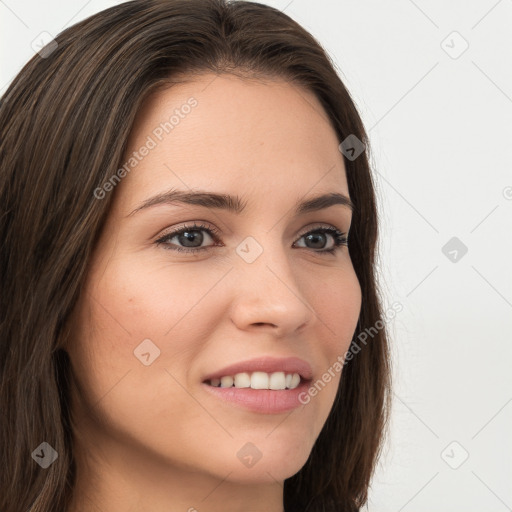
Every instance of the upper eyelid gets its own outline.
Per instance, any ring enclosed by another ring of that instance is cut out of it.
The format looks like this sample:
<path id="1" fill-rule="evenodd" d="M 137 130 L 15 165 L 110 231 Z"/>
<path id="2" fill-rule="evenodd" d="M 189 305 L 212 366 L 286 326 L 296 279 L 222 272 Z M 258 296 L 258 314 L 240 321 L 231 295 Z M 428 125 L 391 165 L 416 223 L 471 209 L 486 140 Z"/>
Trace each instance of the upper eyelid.
<path id="1" fill-rule="evenodd" d="M 202 226 L 202 221 L 194 222 L 185 223 L 180 227 L 173 229 L 169 230 L 169 231 L 157 236 L 157 240 L 167 236 L 179 234 L 181 232 L 187 230 L 208 230 L 212 232 L 216 236 L 220 236 L 220 230 L 208 224 Z"/>
<path id="2" fill-rule="evenodd" d="M 157 237 L 157 242 L 165 238 L 176 236 L 182 232 L 187 230 L 194 231 L 203 231 L 201 230 L 211 231 L 212 238 L 220 238 L 221 234 L 220 230 L 210 225 L 209 223 L 203 224 L 202 221 L 197 222 L 193 221 L 193 222 L 184 224 L 180 227 L 171 230 Z M 339 231 L 348 237 L 348 231 L 345 231 L 334 225 L 327 223 L 319 223 L 317 224 L 303 229 L 298 236 L 300 238 L 312 231 L 318 230 L 324 228 L 334 229 Z"/>

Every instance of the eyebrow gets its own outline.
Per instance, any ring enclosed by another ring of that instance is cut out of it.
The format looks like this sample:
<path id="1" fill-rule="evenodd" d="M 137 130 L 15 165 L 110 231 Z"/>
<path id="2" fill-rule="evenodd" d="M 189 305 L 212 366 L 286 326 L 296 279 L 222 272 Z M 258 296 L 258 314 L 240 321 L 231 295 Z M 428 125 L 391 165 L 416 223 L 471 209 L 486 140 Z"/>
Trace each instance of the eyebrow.
<path id="1" fill-rule="evenodd" d="M 213 209 L 221 209 L 238 214 L 241 214 L 245 210 L 246 205 L 239 196 L 234 196 L 204 191 L 191 192 L 175 190 L 156 195 L 144 201 L 140 205 L 126 216 L 129 217 L 142 210 L 159 205 L 181 203 L 200 206 Z M 295 204 L 295 214 L 300 215 L 330 207 L 336 205 L 341 205 L 346 207 L 353 211 L 355 207 L 350 198 L 343 194 L 339 193 L 326 193 Z"/>

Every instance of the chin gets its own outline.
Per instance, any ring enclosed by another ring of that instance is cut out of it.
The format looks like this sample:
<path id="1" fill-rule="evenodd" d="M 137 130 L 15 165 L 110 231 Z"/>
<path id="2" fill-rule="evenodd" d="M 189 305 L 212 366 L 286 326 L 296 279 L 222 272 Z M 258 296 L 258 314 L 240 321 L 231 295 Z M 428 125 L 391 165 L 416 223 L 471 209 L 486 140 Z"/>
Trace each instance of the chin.
<path id="1" fill-rule="evenodd" d="M 267 437 L 262 436 L 260 442 L 254 436 L 251 441 L 235 442 L 236 446 L 234 450 L 235 458 L 232 463 L 224 464 L 226 474 L 231 472 L 229 479 L 236 482 L 268 483 L 272 481 L 283 481 L 297 473 L 306 463 L 311 451 L 311 445 L 303 443 L 298 446 L 296 442 L 285 443 L 280 435 L 272 439 L 274 433 Z"/>
<path id="2" fill-rule="evenodd" d="M 284 460 L 278 457 L 267 458 L 267 460 L 261 459 L 251 467 L 246 467 L 237 464 L 225 467 L 226 472 L 221 476 L 224 477 L 230 472 L 228 480 L 235 483 L 256 484 L 265 484 L 281 482 L 293 476 L 303 467 L 307 460 L 307 455 L 305 458 L 290 460 Z"/>

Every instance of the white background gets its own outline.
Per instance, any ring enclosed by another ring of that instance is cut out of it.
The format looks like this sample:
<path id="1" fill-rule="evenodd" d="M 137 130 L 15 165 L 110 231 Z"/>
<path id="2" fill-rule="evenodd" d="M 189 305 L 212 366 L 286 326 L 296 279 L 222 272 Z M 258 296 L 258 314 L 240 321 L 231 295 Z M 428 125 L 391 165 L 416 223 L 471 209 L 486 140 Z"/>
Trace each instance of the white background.
<path id="1" fill-rule="evenodd" d="M 373 482 L 368 510 L 372 512 L 459 512 L 502 512 L 512 509 L 512 275 L 510 268 L 512 249 L 512 0 L 458 1 L 395 0 L 387 1 L 268 0 L 268 4 L 283 10 L 310 31 L 328 51 L 358 106 L 370 136 L 381 218 L 380 267 L 387 308 L 397 300 L 404 307 L 392 323 L 393 356 L 395 365 L 394 404 L 390 438 Z M 1 56 L 0 95 L 33 53 L 31 43 L 43 30 L 55 35 L 65 28 L 118 2 L 98 0 L 37 1 L 5 0 L 0 2 Z M 464 256 L 459 250 L 454 263 L 441 250 L 455 236 L 469 249 Z"/>

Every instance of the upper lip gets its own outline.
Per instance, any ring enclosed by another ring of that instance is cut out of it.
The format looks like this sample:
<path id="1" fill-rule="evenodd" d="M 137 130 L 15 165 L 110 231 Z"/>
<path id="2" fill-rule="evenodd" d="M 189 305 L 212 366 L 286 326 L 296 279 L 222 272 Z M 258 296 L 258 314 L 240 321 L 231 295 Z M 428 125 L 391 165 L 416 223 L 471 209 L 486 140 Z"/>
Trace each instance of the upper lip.
<path id="1" fill-rule="evenodd" d="M 265 356 L 235 363 L 214 372 L 206 376 L 204 381 L 225 376 L 233 376 L 238 373 L 259 371 L 269 373 L 277 372 L 292 373 L 297 373 L 304 379 L 309 381 L 312 377 L 312 370 L 309 363 L 297 357 L 276 358 L 276 357 Z"/>

